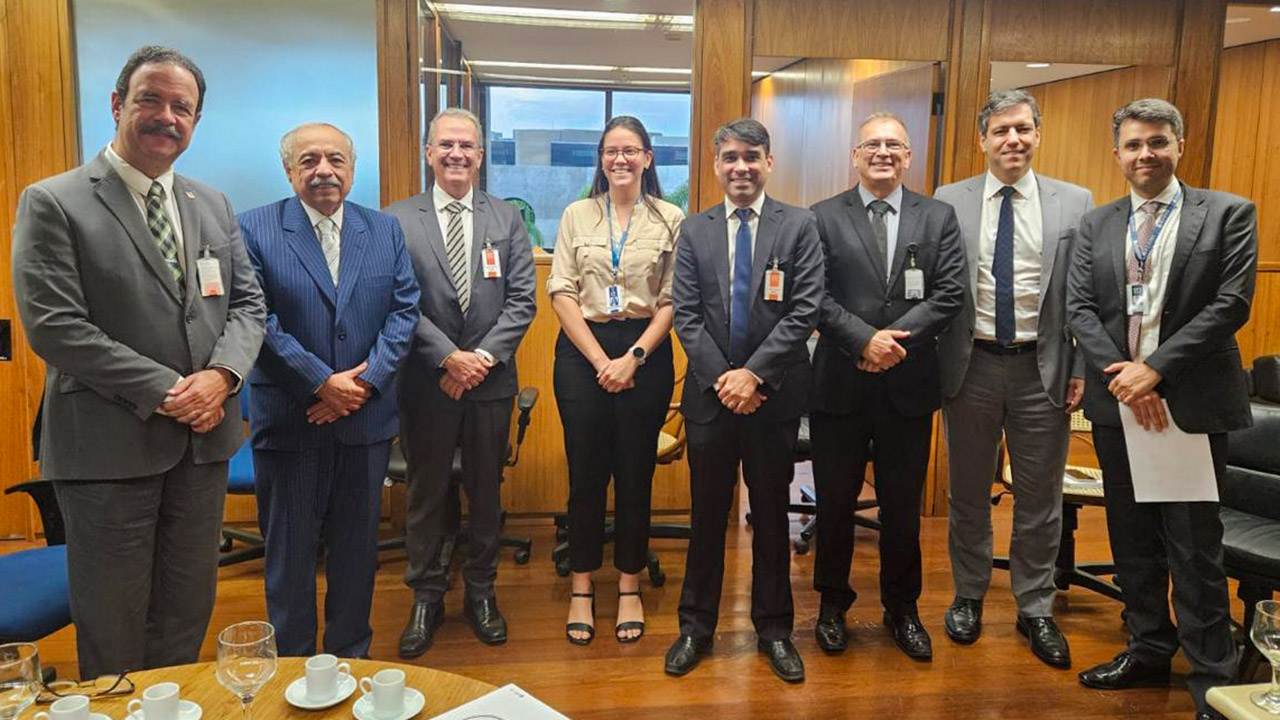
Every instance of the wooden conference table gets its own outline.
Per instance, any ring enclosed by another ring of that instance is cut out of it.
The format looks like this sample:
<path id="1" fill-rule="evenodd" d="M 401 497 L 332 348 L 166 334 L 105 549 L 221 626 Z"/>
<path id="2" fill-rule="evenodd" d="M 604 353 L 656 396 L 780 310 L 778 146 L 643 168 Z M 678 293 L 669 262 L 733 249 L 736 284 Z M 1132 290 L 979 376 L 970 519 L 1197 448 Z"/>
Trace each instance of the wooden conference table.
<path id="1" fill-rule="evenodd" d="M 181 697 L 199 704 L 203 710 L 202 720 L 240 718 L 240 701 L 217 681 L 215 661 L 201 663 L 129 673 L 136 689 L 133 694 L 91 700 L 91 712 L 104 714 L 116 720 L 126 717 L 128 700 L 141 697 L 142 691 L 156 683 L 170 681 L 179 683 Z M 342 660 L 350 663 L 352 676 L 358 679 L 392 667 L 402 669 L 406 676 L 406 686 L 419 690 L 425 697 L 425 706 L 417 718 L 430 718 L 496 690 L 491 684 L 446 672 L 418 666 L 370 660 Z M 285 700 L 285 688 L 304 673 L 305 658 L 282 658 L 278 662 L 277 672 L 253 701 L 253 720 L 274 720 L 278 718 L 307 718 L 311 720 L 352 717 L 352 706 L 362 695 L 358 688 L 350 698 L 328 709 L 311 711 L 294 707 Z"/>
<path id="2" fill-rule="evenodd" d="M 1222 714 L 1229 720 L 1273 720 L 1280 716 L 1274 715 L 1258 707 L 1254 706 L 1250 699 L 1250 695 L 1255 692 L 1267 689 L 1271 683 L 1215 687 L 1208 690 L 1207 697 L 1209 705 Z"/>

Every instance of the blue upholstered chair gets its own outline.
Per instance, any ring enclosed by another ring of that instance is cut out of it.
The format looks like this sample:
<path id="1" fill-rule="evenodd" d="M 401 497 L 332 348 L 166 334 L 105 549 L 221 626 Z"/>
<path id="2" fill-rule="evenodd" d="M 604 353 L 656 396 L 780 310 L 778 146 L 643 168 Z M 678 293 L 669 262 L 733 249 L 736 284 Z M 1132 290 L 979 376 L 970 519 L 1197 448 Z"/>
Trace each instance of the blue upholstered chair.
<path id="1" fill-rule="evenodd" d="M 38 480 L 18 484 L 6 489 L 6 493 L 27 492 L 36 503 L 44 525 L 47 547 L 25 550 L 0 556 L 0 576 L 6 579 L 6 589 L 0 596 L 0 643 L 33 642 L 71 624 L 64 525 L 51 483 Z"/>
<path id="2" fill-rule="evenodd" d="M 263 537 L 258 533 L 228 526 L 224 524 L 222 528 L 222 541 L 219 565 L 221 567 L 263 557 L 265 550 Z M 230 460 L 227 493 L 231 495 L 255 495 L 255 478 L 251 442 L 247 436 L 240 448 Z M 245 382 L 239 395 L 242 422 L 248 423 L 249 414 L 249 384 Z M 243 547 L 232 549 L 235 542 L 241 543 Z"/>

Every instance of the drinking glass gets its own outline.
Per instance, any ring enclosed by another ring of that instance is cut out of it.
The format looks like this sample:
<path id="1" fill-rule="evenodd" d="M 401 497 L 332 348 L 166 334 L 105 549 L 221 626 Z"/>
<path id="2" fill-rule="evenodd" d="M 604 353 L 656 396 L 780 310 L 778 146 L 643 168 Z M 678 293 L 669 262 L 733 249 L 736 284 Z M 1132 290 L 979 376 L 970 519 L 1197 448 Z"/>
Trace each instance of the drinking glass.
<path id="1" fill-rule="evenodd" d="M 217 678 L 221 684 L 241 699 L 244 720 L 252 719 L 251 703 L 258 692 L 275 673 L 277 666 L 277 652 L 273 626 L 266 622 L 248 621 L 231 625 L 220 632 L 217 645 Z"/>
<path id="2" fill-rule="evenodd" d="M 23 710 L 33 703 L 39 693 L 42 678 L 37 646 L 32 643 L 12 643 L 0 645 L 0 720 L 13 720 L 19 716 Z"/>
<path id="3" fill-rule="evenodd" d="M 1250 694 L 1250 698 L 1253 704 L 1273 714 L 1280 715 L 1280 601 L 1272 600 L 1264 600 L 1257 603 L 1250 633 L 1251 640 L 1257 648 L 1271 663 L 1273 682 L 1267 690 Z"/>

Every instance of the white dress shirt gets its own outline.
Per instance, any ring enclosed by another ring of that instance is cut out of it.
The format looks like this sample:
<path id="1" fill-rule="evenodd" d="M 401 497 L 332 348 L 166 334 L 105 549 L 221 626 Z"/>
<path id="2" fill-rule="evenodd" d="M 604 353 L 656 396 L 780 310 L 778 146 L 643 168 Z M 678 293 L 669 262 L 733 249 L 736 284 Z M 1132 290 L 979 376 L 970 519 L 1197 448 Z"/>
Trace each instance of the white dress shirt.
<path id="1" fill-rule="evenodd" d="M 142 216 L 145 226 L 147 221 L 147 212 L 146 205 L 153 179 L 130 165 L 114 151 L 109 143 L 104 152 L 106 159 L 124 181 Z M 154 180 L 160 182 L 165 194 L 162 207 L 168 218 L 173 233 L 177 251 L 177 258 L 181 268 L 186 272 L 186 260 L 181 219 L 173 192 L 174 173 L 171 168 Z"/>
<path id="2" fill-rule="evenodd" d="M 1177 207 L 1171 212 L 1153 243 L 1152 248 L 1145 262 L 1145 285 L 1146 311 L 1143 315 L 1139 333 L 1139 349 L 1134 361 L 1141 361 L 1154 352 L 1159 345 L 1161 317 L 1168 287 L 1168 276 L 1175 249 L 1183 203 L 1180 185 L 1175 177 L 1165 189 L 1153 199 L 1163 204 L 1156 216 L 1155 223 L 1163 217 L 1169 203 L 1177 199 Z M 1124 239 L 1126 250 L 1126 266 L 1134 251 L 1132 238 L 1138 224 L 1141 205 L 1148 201 L 1131 190 L 1130 226 Z"/>
<path id="3" fill-rule="evenodd" d="M 303 207 L 318 241 L 321 243 L 321 247 L 323 252 L 323 243 L 321 231 L 319 227 L 320 222 L 326 218 L 332 219 L 335 225 L 335 238 L 338 248 L 340 258 L 341 240 L 341 232 L 343 225 L 344 210 L 345 204 L 340 204 L 333 214 L 328 216 L 313 208 L 304 201 L 300 201 Z"/>
<path id="4" fill-rule="evenodd" d="M 471 285 L 474 268 L 471 261 L 472 257 L 474 226 L 474 188 L 469 188 L 465 196 L 461 199 L 455 198 L 442 189 L 438 184 L 433 183 L 433 200 L 441 233 L 447 248 L 448 236 L 448 225 L 451 214 L 445 209 L 451 202 L 460 202 L 464 208 L 460 215 L 463 230 L 464 256 L 468 262 L 465 280 L 469 291 Z"/>
<path id="5" fill-rule="evenodd" d="M 1015 191 L 1011 198 L 1014 226 L 1013 294 L 1014 298 L 1015 342 L 1034 342 L 1038 335 L 1038 320 L 1043 241 L 1043 218 L 1037 182 L 1033 172 L 1029 170 L 1022 178 L 1012 185 Z M 995 314 L 995 282 L 992 266 L 1001 205 L 1004 199 L 1000 192 L 1005 185 L 988 170 L 985 182 L 980 226 L 981 230 L 975 292 L 975 338 L 996 341 Z"/>
<path id="6" fill-rule="evenodd" d="M 724 201 L 726 210 L 728 235 L 728 276 L 731 307 L 732 301 L 735 256 L 736 252 L 736 238 L 741 222 L 735 213 L 739 208 L 726 196 Z M 759 221 L 766 194 L 762 193 L 749 207 L 752 211 L 749 223 L 751 234 L 751 246 L 753 256 L 758 233 Z"/>
<path id="7" fill-rule="evenodd" d="M 898 185 L 889 195 L 882 199 L 893 209 L 885 214 L 886 229 L 887 229 L 885 266 L 886 280 L 891 277 L 894 264 L 903 195 L 902 185 Z M 859 195 L 866 209 L 868 218 L 873 224 L 874 230 L 874 213 L 870 208 L 870 203 L 880 199 L 860 184 L 858 188 Z"/>

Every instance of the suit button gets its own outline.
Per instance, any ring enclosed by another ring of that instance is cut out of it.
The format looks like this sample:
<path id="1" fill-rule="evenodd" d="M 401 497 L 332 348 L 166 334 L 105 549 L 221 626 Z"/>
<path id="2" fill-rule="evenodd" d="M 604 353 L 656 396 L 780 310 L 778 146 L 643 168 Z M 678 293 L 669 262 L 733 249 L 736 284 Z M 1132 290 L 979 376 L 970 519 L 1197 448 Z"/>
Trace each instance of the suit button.
<path id="1" fill-rule="evenodd" d="M 892 303 L 892 301 L 888 299 L 884 302 L 885 307 L 890 307 Z"/>
<path id="2" fill-rule="evenodd" d="M 186 324 L 192 324 L 195 318 L 195 313 L 188 313 L 185 318 Z"/>
<path id="3" fill-rule="evenodd" d="M 346 333 L 340 333 L 338 336 L 338 340 L 340 341 L 344 341 L 348 338 L 347 337 Z"/>

